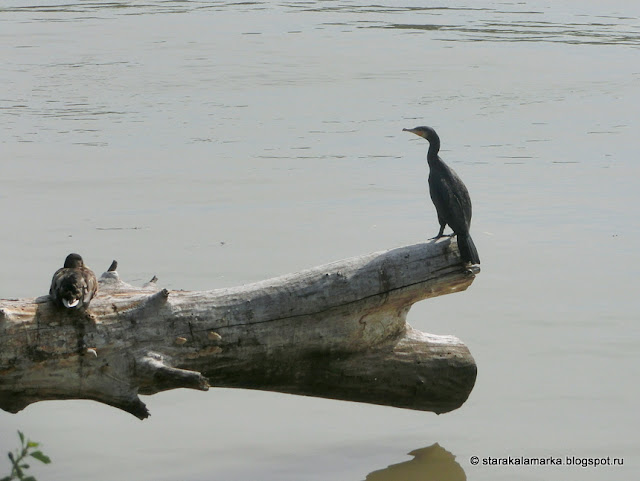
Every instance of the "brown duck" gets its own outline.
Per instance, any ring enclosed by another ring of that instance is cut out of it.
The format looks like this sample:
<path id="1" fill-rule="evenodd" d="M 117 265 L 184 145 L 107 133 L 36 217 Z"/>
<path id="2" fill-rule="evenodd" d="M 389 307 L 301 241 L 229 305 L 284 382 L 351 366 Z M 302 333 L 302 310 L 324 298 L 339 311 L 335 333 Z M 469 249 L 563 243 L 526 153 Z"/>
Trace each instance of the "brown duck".
<path id="1" fill-rule="evenodd" d="M 85 266 L 82 258 L 79 254 L 72 253 L 67 256 L 63 267 L 57 270 L 54 274 L 52 280 L 49 294 L 51 298 L 58 306 L 71 309 L 87 309 L 98 288 L 98 283 L 95 275 L 92 270 Z"/>

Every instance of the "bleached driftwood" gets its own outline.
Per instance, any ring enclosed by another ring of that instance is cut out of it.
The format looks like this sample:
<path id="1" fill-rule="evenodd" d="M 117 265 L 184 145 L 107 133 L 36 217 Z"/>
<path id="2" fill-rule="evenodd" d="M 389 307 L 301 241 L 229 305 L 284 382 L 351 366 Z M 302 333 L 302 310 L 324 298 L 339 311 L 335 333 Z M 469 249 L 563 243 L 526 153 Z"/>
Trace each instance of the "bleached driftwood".
<path id="1" fill-rule="evenodd" d="M 406 324 L 406 316 L 412 304 L 423 299 L 464 290 L 471 284 L 479 268 L 462 266 L 454 239 L 446 239 L 374 253 L 239 287 L 196 292 L 159 290 L 154 283 L 138 289 L 121 281 L 114 266 L 100 278 L 100 289 L 87 314 L 55 307 L 48 298 L 0 300 L 0 408 L 13 413 L 36 401 L 55 399 L 90 399 L 114 406 L 143 419 L 150 414 L 137 396 L 182 387 L 205 390 L 210 386 L 256 389 L 362 402 L 443 413 L 461 407 L 474 386 L 477 367 L 467 347 L 455 337 L 430 335 L 415 330 Z"/>

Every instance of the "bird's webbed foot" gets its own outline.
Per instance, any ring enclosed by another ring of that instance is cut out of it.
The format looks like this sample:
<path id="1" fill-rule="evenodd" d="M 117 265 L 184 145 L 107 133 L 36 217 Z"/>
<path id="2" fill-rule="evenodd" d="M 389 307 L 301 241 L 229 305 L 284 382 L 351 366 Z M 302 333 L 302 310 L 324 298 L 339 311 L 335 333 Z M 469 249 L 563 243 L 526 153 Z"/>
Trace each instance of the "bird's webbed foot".
<path id="1" fill-rule="evenodd" d="M 428 239 L 431 240 L 436 240 L 440 238 L 445 236 L 444 233 L 444 231 L 446 224 L 441 224 L 440 229 L 438 233 L 435 237 Z M 456 234 L 454 233 L 446 235 L 448 238 Z"/>

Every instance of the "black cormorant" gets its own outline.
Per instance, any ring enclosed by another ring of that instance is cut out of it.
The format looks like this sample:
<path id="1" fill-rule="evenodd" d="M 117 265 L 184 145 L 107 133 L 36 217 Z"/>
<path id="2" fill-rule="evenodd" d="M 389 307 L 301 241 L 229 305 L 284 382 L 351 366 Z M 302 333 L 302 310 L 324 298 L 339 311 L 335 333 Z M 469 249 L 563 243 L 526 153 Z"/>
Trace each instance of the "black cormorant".
<path id="1" fill-rule="evenodd" d="M 65 260 L 64 266 L 56 271 L 53 276 L 49 293 L 51 298 L 57 305 L 67 308 L 88 308 L 90 302 L 97 292 L 98 284 L 95 274 L 89 268 L 85 266 L 82 258 L 79 254 L 72 253 L 67 256 Z"/>
<path id="2" fill-rule="evenodd" d="M 472 264 L 480 264 L 478 253 L 469 232 L 472 214 L 472 207 L 470 197 L 466 187 L 455 171 L 445 164 L 439 156 L 440 140 L 434 129 L 425 125 L 411 129 L 403 129 L 426 139 L 430 144 L 427 156 L 428 163 L 430 170 L 428 181 L 431 198 L 436 208 L 440 229 L 436 238 L 442 237 L 446 225 L 450 226 L 457 238 L 458 246 L 462 260 Z"/>

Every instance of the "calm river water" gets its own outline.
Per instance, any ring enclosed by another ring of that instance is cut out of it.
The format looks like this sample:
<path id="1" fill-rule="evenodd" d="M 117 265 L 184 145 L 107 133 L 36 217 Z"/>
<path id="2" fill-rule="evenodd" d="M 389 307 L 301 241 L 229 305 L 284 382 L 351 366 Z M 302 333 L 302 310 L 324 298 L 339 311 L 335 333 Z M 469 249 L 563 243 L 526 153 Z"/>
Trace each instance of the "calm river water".
<path id="1" fill-rule="evenodd" d="M 640 476 L 638 399 L 640 395 L 639 203 L 640 3 L 625 1 L 506 1 L 450 2 L 333 0 L 217 2 L 199 1 L 120 1 L 0 0 L 0 144 L 2 151 L 0 187 L 1 298 L 33 297 L 46 293 L 51 275 L 69 252 L 77 251 L 100 273 L 116 258 L 124 281 L 141 284 L 156 274 L 165 288 L 196 290 L 238 285 L 348 257 L 419 242 L 438 233 L 435 212 L 427 193 L 426 142 L 400 130 L 422 124 L 435 126 L 443 142 L 442 156 L 465 180 L 474 202 L 473 234 L 482 259 L 482 272 L 468 291 L 416 304 L 408 316 L 411 325 L 426 332 L 456 335 L 467 343 L 478 364 L 478 381 L 466 405 L 445 415 L 244 390 L 174 391 L 145 398 L 153 416 L 143 423 L 120 411 L 88 401 L 40 402 L 15 415 L 0 413 L 0 476 L 9 470 L 4 453 L 17 445 L 17 428 L 41 443 L 54 462 L 32 470 L 40 480 L 335 480 L 364 481 L 629 480 Z M 485 466 L 482 458 L 618 458 L 623 466 Z"/>

